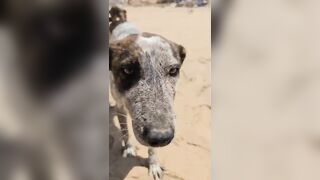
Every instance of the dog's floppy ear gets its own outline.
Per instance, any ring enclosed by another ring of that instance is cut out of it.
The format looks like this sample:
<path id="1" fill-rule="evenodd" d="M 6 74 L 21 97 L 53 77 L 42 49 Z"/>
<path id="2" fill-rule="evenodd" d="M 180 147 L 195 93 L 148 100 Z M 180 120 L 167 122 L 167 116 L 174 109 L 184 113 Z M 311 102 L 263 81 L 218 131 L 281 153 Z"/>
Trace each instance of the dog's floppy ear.
<path id="1" fill-rule="evenodd" d="M 113 71 L 112 70 L 114 63 L 115 59 L 116 61 L 116 54 L 119 54 L 119 51 L 121 51 L 121 49 L 117 44 L 117 42 L 112 42 L 114 43 L 110 43 L 109 46 L 109 70 Z"/>
<path id="2" fill-rule="evenodd" d="M 169 41 L 171 48 L 173 52 L 175 58 L 176 58 L 181 61 L 180 62 L 182 65 L 186 57 L 186 49 L 182 45 L 175 43 L 171 41 Z"/>
<path id="3" fill-rule="evenodd" d="M 112 65 L 113 55 L 113 51 L 112 46 L 113 45 L 109 44 L 109 70 L 112 70 Z"/>
<path id="4" fill-rule="evenodd" d="M 178 45 L 178 50 L 181 62 L 182 64 L 185 59 L 186 57 L 186 50 L 182 45 Z"/>

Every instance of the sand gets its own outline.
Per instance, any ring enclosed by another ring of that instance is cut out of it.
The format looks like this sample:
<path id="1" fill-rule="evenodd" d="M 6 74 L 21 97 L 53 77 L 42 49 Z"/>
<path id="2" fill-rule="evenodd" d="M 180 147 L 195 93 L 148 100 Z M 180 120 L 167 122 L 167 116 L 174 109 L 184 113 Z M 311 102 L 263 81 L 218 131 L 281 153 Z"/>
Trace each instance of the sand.
<path id="1" fill-rule="evenodd" d="M 213 128 L 213 155 L 214 179 L 223 180 L 296 180 L 320 179 L 319 142 L 320 137 L 319 104 L 319 91 L 320 87 L 319 78 L 320 66 L 319 55 L 319 1 L 276 1 L 243 0 L 235 2 L 225 20 L 225 26 L 221 35 L 221 43 L 214 50 L 213 57 L 214 61 L 213 104 L 214 109 L 213 116 L 214 121 Z"/>
<path id="2" fill-rule="evenodd" d="M 169 145 L 158 150 L 158 156 L 161 163 L 166 169 L 164 180 L 207 180 L 211 179 L 211 156 L 212 138 L 211 131 L 212 127 L 211 112 L 211 33 L 210 31 L 211 11 L 210 7 L 198 8 L 191 9 L 187 8 L 161 7 L 126 7 L 129 20 L 134 23 L 143 31 L 159 34 L 171 40 L 181 44 L 187 49 L 187 57 L 184 63 L 177 89 L 175 104 L 175 109 L 177 116 L 176 134 L 173 142 Z M 121 158 L 121 147 L 119 127 L 117 120 L 111 114 L 110 125 L 110 180 L 117 180 L 121 179 L 130 180 L 148 180 L 152 178 L 148 176 L 148 169 L 142 165 L 147 155 L 147 148 L 141 145 L 135 139 L 134 142 L 138 149 L 138 157 L 134 158 Z M 114 100 L 110 99 L 111 104 L 114 104 Z"/>

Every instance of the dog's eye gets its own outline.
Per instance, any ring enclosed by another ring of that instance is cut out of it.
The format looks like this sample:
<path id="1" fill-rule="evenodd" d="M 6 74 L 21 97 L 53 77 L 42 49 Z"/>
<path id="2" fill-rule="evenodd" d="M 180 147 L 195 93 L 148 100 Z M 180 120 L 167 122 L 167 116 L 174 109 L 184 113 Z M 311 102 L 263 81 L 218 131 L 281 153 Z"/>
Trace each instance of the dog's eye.
<path id="1" fill-rule="evenodd" d="M 169 75 L 174 77 L 178 75 L 179 73 L 179 68 L 175 67 L 173 69 L 172 67 L 169 71 Z"/>
<path id="2" fill-rule="evenodd" d="M 130 67 L 127 67 L 123 68 L 123 73 L 127 75 L 130 75 L 134 73 L 134 69 Z"/>

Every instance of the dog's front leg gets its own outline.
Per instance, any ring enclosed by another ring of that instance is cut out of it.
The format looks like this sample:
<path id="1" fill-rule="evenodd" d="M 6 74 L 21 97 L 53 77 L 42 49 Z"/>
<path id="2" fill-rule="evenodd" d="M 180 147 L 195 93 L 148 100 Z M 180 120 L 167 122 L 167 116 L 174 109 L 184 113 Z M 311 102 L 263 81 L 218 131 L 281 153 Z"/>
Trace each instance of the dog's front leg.
<path id="1" fill-rule="evenodd" d="M 131 144 L 130 139 L 128 128 L 127 119 L 127 117 L 125 109 L 122 107 L 118 107 L 117 110 L 117 116 L 119 121 L 121 133 L 122 135 L 123 147 L 124 147 L 122 156 L 125 157 L 136 156 L 136 152 L 134 146 Z"/>
<path id="2" fill-rule="evenodd" d="M 153 177 L 154 180 L 158 180 L 162 179 L 163 175 L 164 171 L 163 173 L 164 170 L 160 165 L 156 156 L 156 152 L 155 149 L 150 147 L 148 150 L 148 155 L 149 155 L 148 159 L 149 171 L 149 175 Z"/>

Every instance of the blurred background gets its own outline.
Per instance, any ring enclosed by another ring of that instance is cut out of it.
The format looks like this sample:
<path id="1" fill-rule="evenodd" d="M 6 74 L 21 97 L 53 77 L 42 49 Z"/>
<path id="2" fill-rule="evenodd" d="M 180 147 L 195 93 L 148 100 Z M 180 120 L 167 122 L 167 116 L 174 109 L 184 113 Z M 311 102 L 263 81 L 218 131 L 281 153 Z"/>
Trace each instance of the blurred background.
<path id="1" fill-rule="evenodd" d="M 107 2 L 95 0 L 32 0 L 28 1 L 10 0 L 2 0 L 0 4 L 0 91 L 0 180 L 7 180 L 101 180 L 108 179 L 108 108 L 107 51 Z"/>
<path id="2" fill-rule="evenodd" d="M 213 5 L 221 8 L 213 11 L 213 16 L 220 14 L 219 19 L 212 24 L 220 24 L 219 31 L 212 47 L 213 57 L 213 166 L 213 179 L 222 180 L 315 180 L 320 178 L 320 113 L 319 109 L 320 101 L 320 70 L 319 31 L 320 25 L 319 12 L 320 2 L 311 0 L 288 0 L 284 1 L 274 0 L 265 1 L 259 0 L 238 0 L 224 1 L 216 1 Z M 217 27 L 212 27 L 214 32 Z"/>
<path id="3" fill-rule="evenodd" d="M 169 5 L 175 7 L 202 7 L 206 6 L 211 3 L 211 1 L 205 0 L 109 0 L 109 7 L 113 6 L 117 6 L 121 5 L 130 6 L 140 7 L 145 6 L 160 6 L 164 7 Z"/>

